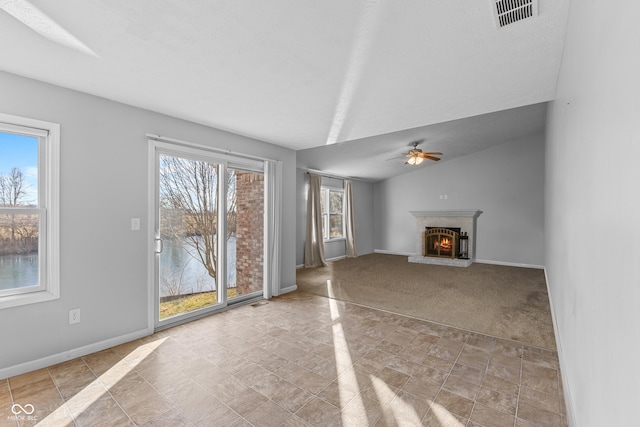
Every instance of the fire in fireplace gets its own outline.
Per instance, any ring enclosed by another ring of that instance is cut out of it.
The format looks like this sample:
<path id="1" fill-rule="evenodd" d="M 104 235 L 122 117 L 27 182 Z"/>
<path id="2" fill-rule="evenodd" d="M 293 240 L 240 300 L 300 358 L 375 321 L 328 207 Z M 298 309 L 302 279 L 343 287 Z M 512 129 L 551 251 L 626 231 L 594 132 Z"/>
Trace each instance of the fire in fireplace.
<path id="1" fill-rule="evenodd" d="M 424 256 L 451 258 L 459 258 L 460 240 L 461 228 L 457 227 L 425 227 Z"/>

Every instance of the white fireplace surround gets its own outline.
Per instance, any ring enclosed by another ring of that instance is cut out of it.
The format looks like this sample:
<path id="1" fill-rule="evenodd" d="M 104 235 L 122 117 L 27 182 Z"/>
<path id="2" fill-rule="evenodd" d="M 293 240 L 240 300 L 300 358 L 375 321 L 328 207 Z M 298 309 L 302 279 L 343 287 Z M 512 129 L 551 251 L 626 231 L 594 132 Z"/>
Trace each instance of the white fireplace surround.
<path id="1" fill-rule="evenodd" d="M 416 255 L 409 256 L 408 261 L 415 263 L 432 264 L 452 266 L 466 267 L 470 266 L 475 258 L 475 237 L 477 226 L 477 218 L 483 212 L 474 208 L 474 210 L 440 210 L 418 211 L 409 211 L 416 219 Z M 461 228 L 461 232 L 467 232 L 469 239 L 469 259 L 429 257 L 424 257 L 424 237 L 425 227 L 457 227 Z"/>

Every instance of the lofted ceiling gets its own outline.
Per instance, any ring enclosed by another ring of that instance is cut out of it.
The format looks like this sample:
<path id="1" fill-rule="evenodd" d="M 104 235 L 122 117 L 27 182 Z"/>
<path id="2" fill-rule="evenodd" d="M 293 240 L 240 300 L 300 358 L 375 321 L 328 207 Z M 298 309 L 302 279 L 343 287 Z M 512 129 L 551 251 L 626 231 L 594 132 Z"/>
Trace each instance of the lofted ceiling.
<path id="1" fill-rule="evenodd" d="M 458 156 L 478 149 L 485 141 L 459 141 L 474 134 L 465 126 L 483 122 L 479 116 L 494 122 L 516 117 L 518 121 L 540 120 L 540 103 L 554 99 L 570 0 L 539 0 L 537 15 L 499 29 L 494 16 L 495 0 L 350 0 L 238 0 L 234 1 L 134 0 L 0 0 L 0 70 L 17 74 L 184 119 L 297 150 L 305 150 L 328 145 L 387 146 L 389 152 L 407 145 L 416 136 L 427 138 L 435 131 L 447 144 L 435 150 Z M 486 141 L 498 141 L 487 132 Z M 366 175 L 345 170 L 341 174 Z"/>
<path id="2" fill-rule="evenodd" d="M 413 171 L 417 168 L 427 167 L 434 162 L 428 159 L 420 166 L 405 166 L 407 151 L 412 148 L 412 142 L 419 142 L 418 148 L 426 152 L 443 152 L 439 163 L 486 149 L 493 146 L 524 138 L 544 132 L 546 120 L 546 102 L 455 120 L 351 141 L 306 149 L 297 152 L 298 168 L 321 171 L 339 176 L 375 182 L 394 176 Z"/>

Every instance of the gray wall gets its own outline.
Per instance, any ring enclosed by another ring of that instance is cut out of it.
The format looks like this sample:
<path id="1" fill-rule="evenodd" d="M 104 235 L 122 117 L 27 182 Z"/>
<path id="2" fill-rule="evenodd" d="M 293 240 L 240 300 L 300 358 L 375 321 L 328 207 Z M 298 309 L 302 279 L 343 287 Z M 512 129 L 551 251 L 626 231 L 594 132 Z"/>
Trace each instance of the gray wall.
<path id="1" fill-rule="evenodd" d="M 0 370 L 119 337 L 144 331 L 148 327 L 147 272 L 147 214 L 148 144 L 144 134 L 154 133 L 283 161 L 283 183 L 282 288 L 295 285 L 295 229 L 286 225 L 295 223 L 295 152 L 291 150 L 47 84 L 0 72 L 0 112 L 58 123 L 61 124 L 61 298 L 54 301 L 0 310 Z M 81 324 L 68 325 L 68 309 L 81 308 Z M 142 218 L 141 231 L 134 232 L 129 229 L 132 216 Z"/>
<path id="2" fill-rule="evenodd" d="M 555 320 L 559 354 L 573 427 L 638 425 L 640 378 L 640 332 L 640 226 L 640 170 L 637 163 L 640 158 L 640 104 L 637 97 L 640 92 L 640 56 L 638 52 L 640 41 L 637 19 L 640 14 L 640 2 L 620 2 L 614 10 L 606 2 L 572 2 L 556 99 L 548 110 L 546 176 L 546 273 Z"/>
<path id="3" fill-rule="evenodd" d="M 373 184 L 368 182 L 352 180 L 353 184 L 356 240 L 356 247 L 358 255 L 363 255 L 374 251 L 373 240 Z M 296 169 L 296 217 L 297 221 L 296 234 L 296 264 L 301 267 L 304 263 L 304 251 L 306 228 L 307 178 L 307 172 L 302 169 Z M 344 257 L 346 253 L 346 248 L 344 239 L 333 242 L 326 242 L 325 247 L 325 255 L 326 259 Z M 338 180 L 328 180 L 327 183 L 334 182 Z"/>
<path id="4" fill-rule="evenodd" d="M 477 222 L 476 260 L 519 265 L 540 266 L 544 265 L 544 135 L 540 134 L 493 147 L 482 151 L 448 161 L 444 160 L 421 167 L 415 171 L 377 183 L 374 188 L 374 207 L 375 249 L 404 254 L 415 253 L 415 219 L 409 211 L 451 209 L 478 209 L 483 211 Z M 447 195 L 447 200 L 441 199 L 440 195 Z"/>

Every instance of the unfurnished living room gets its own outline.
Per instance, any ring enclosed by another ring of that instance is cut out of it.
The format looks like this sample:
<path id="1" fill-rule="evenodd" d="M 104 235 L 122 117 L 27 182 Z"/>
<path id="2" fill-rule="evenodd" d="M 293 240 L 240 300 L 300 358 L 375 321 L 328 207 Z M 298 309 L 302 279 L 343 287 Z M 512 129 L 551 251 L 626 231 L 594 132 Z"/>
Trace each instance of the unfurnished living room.
<path id="1" fill-rule="evenodd" d="M 165 0 L 101 1 L 0 0 L 0 426 L 537 426 L 629 426 L 638 424 L 640 289 L 639 169 L 640 61 L 639 4 L 556 0 L 419 1 L 415 0 L 178 2 Z"/>

